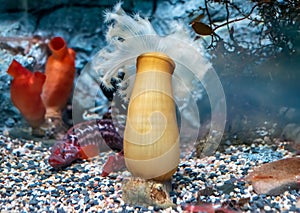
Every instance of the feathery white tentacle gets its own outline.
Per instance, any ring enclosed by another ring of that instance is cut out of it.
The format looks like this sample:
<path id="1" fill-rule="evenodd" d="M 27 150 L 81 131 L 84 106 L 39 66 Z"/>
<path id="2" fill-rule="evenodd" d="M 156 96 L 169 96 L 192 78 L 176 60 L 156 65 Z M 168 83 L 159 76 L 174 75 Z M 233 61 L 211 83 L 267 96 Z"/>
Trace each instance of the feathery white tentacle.
<path id="1" fill-rule="evenodd" d="M 112 88 L 111 79 L 116 78 L 120 69 L 125 73 L 124 80 L 119 85 L 119 93 L 125 100 L 129 99 L 133 82 L 129 77 L 135 75 L 135 65 L 137 56 L 147 52 L 161 52 L 167 55 L 173 59 L 177 59 L 174 75 L 183 81 L 183 84 L 189 87 L 189 91 L 179 86 L 174 87 L 174 92 L 175 98 L 181 100 L 185 98 L 191 90 L 200 90 L 198 83 L 193 84 L 194 79 L 201 79 L 204 74 L 211 68 L 211 64 L 202 56 L 199 62 L 199 57 L 195 57 L 195 54 L 201 54 L 202 49 L 198 42 L 196 43 L 191 40 L 190 36 L 181 24 L 174 23 L 174 33 L 164 37 L 159 36 L 155 31 L 148 19 L 142 18 L 137 14 L 132 17 L 126 14 L 121 7 L 122 3 L 118 3 L 111 12 L 107 11 L 105 15 L 105 21 L 108 23 L 112 22 L 107 31 L 106 39 L 109 44 L 107 47 L 98 52 L 92 63 L 93 67 L 100 76 L 101 83 L 108 89 Z M 199 67 L 199 72 L 195 72 L 189 68 L 194 66 Z M 198 49 L 197 53 L 189 50 L 192 48 L 186 48 L 189 44 L 194 49 Z M 178 61 L 184 61 L 185 64 L 178 64 Z M 186 67 L 185 63 L 190 66 Z"/>

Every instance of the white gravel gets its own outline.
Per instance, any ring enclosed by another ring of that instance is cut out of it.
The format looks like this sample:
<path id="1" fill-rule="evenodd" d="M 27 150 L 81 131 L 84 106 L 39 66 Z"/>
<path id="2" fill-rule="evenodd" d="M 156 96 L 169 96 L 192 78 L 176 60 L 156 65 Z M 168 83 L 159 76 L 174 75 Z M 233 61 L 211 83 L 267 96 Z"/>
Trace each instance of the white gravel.
<path id="1" fill-rule="evenodd" d="M 126 171 L 121 171 L 104 178 L 100 176 L 102 166 L 108 155 L 113 153 L 100 153 L 99 157 L 86 161 L 78 162 L 65 169 L 57 171 L 52 169 L 47 162 L 50 153 L 48 148 L 43 146 L 42 142 L 29 141 L 13 139 L 0 135 L 0 170 L 1 174 L 0 181 L 0 212 L 118 212 L 182 212 L 185 206 L 189 204 L 193 205 L 198 202 L 221 204 L 238 208 L 237 210 L 244 212 L 262 211 L 269 212 L 295 212 L 300 211 L 299 206 L 300 191 L 292 190 L 279 196 L 257 195 L 253 190 L 251 184 L 244 182 L 242 178 L 247 174 L 248 170 L 263 163 L 273 161 L 291 155 L 288 151 L 274 146 L 254 144 L 249 147 L 242 145 L 229 147 L 224 153 L 216 152 L 214 156 L 198 159 L 191 157 L 182 160 L 180 165 L 171 182 L 173 188 L 170 194 L 170 198 L 178 206 L 164 210 L 151 206 L 147 207 L 127 205 L 122 199 L 122 179 L 130 173 Z"/>

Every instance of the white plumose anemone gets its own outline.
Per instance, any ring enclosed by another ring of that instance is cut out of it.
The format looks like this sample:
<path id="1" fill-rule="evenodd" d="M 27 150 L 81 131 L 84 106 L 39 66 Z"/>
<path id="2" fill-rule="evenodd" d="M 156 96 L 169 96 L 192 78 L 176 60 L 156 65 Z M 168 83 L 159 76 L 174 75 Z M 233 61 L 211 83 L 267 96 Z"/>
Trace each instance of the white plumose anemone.
<path id="1" fill-rule="evenodd" d="M 211 126 L 208 137 L 208 142 L 204 149 L 205 154 L 212 154 L 217 148 L 222 136 L 224 130 L 226 118 L 226 108 L 225 97 L 221 83 L 211 64 L 203 55 L 204 51 L 200 42 L 195 42 L 190 36 L 187 29 L 180 23 L 173 23 L 174 29 L 174 33 L 166 36 L 161 36 L 157 34 L 149 20 L 145 18 L 141 18 L 138 14 L 131 16 L 127 15 L 121 7 L 121 3 L 118 3 L 113 10 L 105 12 L 105 23 L 111 23 L 106 34 L 106 40 L 108 45 L 98 52 L 87 67 L 88 72 L 95 71 L 100 83 L 108 89 L 113 89 L 112 79 L 118 79 L 117 92 L 126 103 L 129 100 L 135 76 L 135 71 L 136 59 L 139 55 L 149 52 L 160 52 L 170 57 L 175 62 L 176 66 L 173 76 L 173 93 L 176 104 L 180 112 L 181 123 L 180 130 L 181 141 L 188 141 L 193 142 L 197 140 L 200 127 L 200 116 L 197 101 L 201 99 L 204 88 L 208 95 L 211 107 Z M 119 79 L 119 72 L 124 73 L 124 80 Z M 80 83 L 75 86 L 80 87 L 82 83 Z"/>

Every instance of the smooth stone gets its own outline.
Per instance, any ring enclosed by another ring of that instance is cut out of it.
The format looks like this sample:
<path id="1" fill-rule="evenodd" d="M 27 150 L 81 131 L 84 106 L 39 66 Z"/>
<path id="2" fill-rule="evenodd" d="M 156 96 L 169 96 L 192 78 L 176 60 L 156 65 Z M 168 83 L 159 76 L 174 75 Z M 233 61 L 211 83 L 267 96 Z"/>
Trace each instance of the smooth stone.
<path id="1" fill-rule="evenodd" d="M 278 195 L 282 193 L 287 190 L 298 189 L 300 188 L 299 180 L 300 168 L 300 157 L 294 157 L 292 158 L 288 158 L 264 164 L 259 167 L 254 168 L 253 172 L 250 172 L 248 176 L 244 179 L 252 183 L 254 191 L 259 194 L 274 195 Z"/>

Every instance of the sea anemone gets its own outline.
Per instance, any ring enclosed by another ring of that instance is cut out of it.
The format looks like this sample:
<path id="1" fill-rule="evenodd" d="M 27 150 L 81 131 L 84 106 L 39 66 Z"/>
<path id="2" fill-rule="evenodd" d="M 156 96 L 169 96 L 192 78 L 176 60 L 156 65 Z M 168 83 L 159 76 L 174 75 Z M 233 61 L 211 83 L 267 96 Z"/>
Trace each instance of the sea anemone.
<path id="1" fill-rule="evenodd" d="M 154 52 L 159 52 L 168 56 L 175 62 L 176 68 L 173 74 L 173 93 L 176 104 L 180 113 L 180 136 L 185 138 L 185 141 L 189 141 L 193 142 L 197 140 L 200 127 L 200 116 L 197 102 L 202 99 L 204 89 L 209 97 L 211 108 L 211 126 L 208 137 L 207 143 L 203 149 L 203 153 L 208 154 L 212 154 L 216 149 L 222 136 L 225 125 L 226 117 L 226 108 L 225 97 L 221 83 L 210 62 L 204 57 L 205 51 L 203 50 L 201 42 L 192 40 L 188 30 L 180 22 L 171 23 L 174 30 L 170 35 L 165 36 L 161 36 L 156 32 L 148 19 L 136 14 L 132 16 L 127 15 L 121 7 L 121 3 L 118 3 L 113 10 L 105 12 L 105 20 L 109 25 L 106 37 L 108 45 L 96 54 L 91 63 L 91 68 L 98 74 L 100 83 L 108 90 L 113 88 L 112 82 L 119 82 L 117 85 L 117 92 L 125 103 L 129 101 L 132 91 L 133 84 L 135 77 L 135 66 L 137 57 L 145 53 Z M 124 73 L 124 79 L 119 79 L 119 73 Z M 182 134 L 193 130 L 193 134 Z"/>

